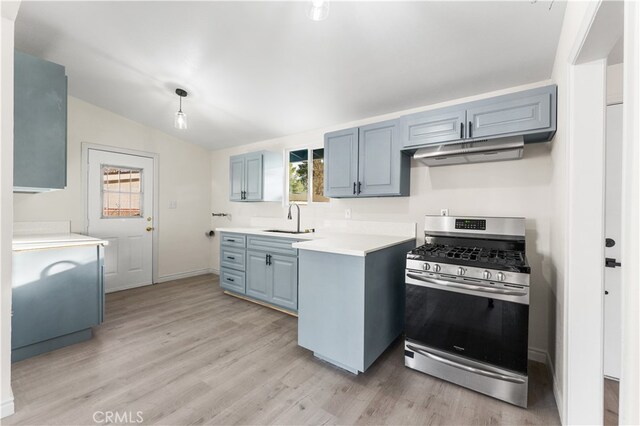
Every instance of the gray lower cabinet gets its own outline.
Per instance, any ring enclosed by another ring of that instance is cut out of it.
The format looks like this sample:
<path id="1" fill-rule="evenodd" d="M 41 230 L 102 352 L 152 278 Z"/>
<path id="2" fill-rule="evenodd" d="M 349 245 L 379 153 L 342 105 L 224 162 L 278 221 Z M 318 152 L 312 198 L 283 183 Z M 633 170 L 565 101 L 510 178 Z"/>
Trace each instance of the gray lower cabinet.
<path id="1" fill-rule="evenodd" d="M 361 127 L 329 133 L 325 135 L 325 169 L 324 173 L 325 195 L 334 198 L 378 197 L 389 196 L 408 196 L 410 187 L 409 179 L 410 165 L 410 158 L 401 152 L 402 146 L 399 136 L 398 120 L 391 120 Z"/>
<path id="2" fill-rule="evenodd" d="M 11 361 L 17 361 L 91 338 L 93 334 L 91 328 L 98 325 L 103 321 L 104 309 L 103 260 L 102 245 L 92 246 L 68 247 L 28 251 L 15 251 L 13 257 L 12 308 Z"/>
<path id="3" fill-rule="evenodd" d="M 293 239 L 229 233 L 221 233 L 220 261 L 221 265 L 220 280 L 220 286 L 226 290 L 294 312 L 297 311 L 298 297 L 298 263 L 297 250 L 291 247 L 292 243 L 298 241 Z"/>
<path id="4" fill-rule="evenodd" d="M 453 143 L 461 143 L 466 141 L 514 136 L 522 136 L 526 143 L 550 141 L 556 130 L 557 85 L 542 87 L 437 109 L 407 115 L 400 118 L 400 136 L 403 149 L 414 149 L 434 144 Z"/>
<path id="5" fill-rule="evenodd" d="M 14 103 L 14 180 L 13 184 L 15 192 L 40 192 L 65 188 L 67 180 L 67 78 L 63 66 L 16 51 L 15 56 Z"/>

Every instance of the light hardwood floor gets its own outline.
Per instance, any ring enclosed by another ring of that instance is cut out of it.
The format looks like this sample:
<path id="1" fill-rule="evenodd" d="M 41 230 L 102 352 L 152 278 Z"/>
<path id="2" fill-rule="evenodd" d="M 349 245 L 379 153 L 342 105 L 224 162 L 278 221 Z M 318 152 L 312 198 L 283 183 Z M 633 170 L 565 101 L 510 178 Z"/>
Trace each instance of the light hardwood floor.
<path id="1" fill-rule="evenodd" d="M 141 412 L 145 424 L 393 424 L 560 424 L 546 369 L 542 364 L 530 363 L 530 385 L 529 408 L 525 410 L 442 381 L 404 367 L 401 340 L 396 341 L 366 373 L 355 376 L 315 359 L 311 353 L 297 345 L 297 318 L 222 294 L 216 275 L 206 275 L 107 295 L 105 323 L 95 330 L 95 339 L 13 364 L 12 380 L 17 413 L 3 420 L 3 424 L 94 424 L 93 416 L 96 411 Z"/>

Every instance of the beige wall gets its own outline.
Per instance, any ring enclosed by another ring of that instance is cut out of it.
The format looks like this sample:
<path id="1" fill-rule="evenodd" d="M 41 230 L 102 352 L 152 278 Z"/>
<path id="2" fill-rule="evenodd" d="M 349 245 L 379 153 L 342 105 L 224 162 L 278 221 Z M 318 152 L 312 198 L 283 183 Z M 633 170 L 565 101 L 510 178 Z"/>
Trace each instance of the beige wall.
<path id="1" fill-rule="evenodd" d="M 208 271 L 211 266 L 211 240 L 204 235 L 210 227 L 211 183 L 210 153 L 204 148 L 175 138 L 73 97 L 68 98 L 68 181 L 66 189 L 43 194 L 15 194 L 14 213 L 15 221 L 39 221 L 70 220 L 73 232 L 82 232 L 84 227 L 81 164 L 81 143 L 85 142 L 144 151 L 159 154 L 159 244 L 158 275 L 161 280 L 185 274 Z M 168 209 L 169 201 L 177 201 L 177 209 Z"/>
<path id="2" fill-rule="evenodd" d="M 544 352 L 548 347 L 548 306 L 553 266 L 550 262 L 550 231 L 553 167 L 548 144 L 526 145 L 524 159 L 515 161 L 428 168 L 413 161 L 411 171 L 411 197 L 338 200 L 302 207 L 303 226 L 307 227 L 318 226 L 327 218 L 344 219 L 344 209 L 352 209 L 352 220 L 403 221 L 417 222 L 419 234 L 423 228 L 425 214 L 438 214 L 441 208 L 448 208 L 451 215 L 523 216 L 527 218 L 527 256 L 532 268 L 532 279 L 530 345 Z M 229 203 L 228 173 L 230 155 L 264 149 L 281 152 L 286 148 L 299 147 L 318 147 L 323 145 L 323 134 L 328 131 L 350 127 L 396 117 L 405 112 L 398 112 L 355 122 L 346 123 L 332 127 L 235 148 L 215 151 L 211 154 L 213 186 L 212 191 L 212 211 L 232 214 L 231 219 L 213 218 L 214 226 L 238 226 L 249 225 L 252 216 L 286 218 L 286 207 L 279 203 Z M 485 94 L 491 96 L 517 90 L 548 84 L 547 82 Z M 219 268 L 217 236 L 213 252 L 214 270 Z M 429 109 L 453 103 L 454 101 L 423 108 Z"/>

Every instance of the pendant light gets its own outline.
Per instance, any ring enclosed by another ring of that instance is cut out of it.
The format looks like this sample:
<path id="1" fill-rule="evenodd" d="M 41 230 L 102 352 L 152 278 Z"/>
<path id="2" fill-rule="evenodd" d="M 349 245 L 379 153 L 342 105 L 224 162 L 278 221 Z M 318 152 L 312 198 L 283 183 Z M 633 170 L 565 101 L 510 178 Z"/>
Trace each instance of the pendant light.
<path id="1" fill-rule="evenodd" d="M 308 16 L 310 20 L 317 21 L 321 21 L 327 18 L 329 13 L 329 4 L 328 0 L 311 0 L 308 11 Z"/>
<path id="2" fill-rule="evenodd" d="M 179 111 L 175 113 L 174 127 L 178 129 L 187 129 L 187 118 L 186 114 L 182 110 L 182 99 L 188 95 L 187 91 L 183 90 L 184 89 L 177 88 L 175 92 L 179 97 L 180 102 Z"/>

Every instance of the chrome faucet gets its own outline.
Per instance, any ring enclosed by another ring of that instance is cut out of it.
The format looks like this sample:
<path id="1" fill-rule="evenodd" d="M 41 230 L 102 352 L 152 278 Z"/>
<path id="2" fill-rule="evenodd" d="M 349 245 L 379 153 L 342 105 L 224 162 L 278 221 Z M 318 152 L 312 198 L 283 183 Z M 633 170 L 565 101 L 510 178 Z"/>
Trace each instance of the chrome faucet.
<path id="1" fill-rule="evenodd" d="M 298 212 L 297 217 L 297 233 L 300 233 L 300 208 L 298 204 L 294 203 L 290 203 L 288 212 L 287 219 L 292 220 L 292 216 L 291 209 L 292 211 L 292 206 L 296 206 Z"/>

